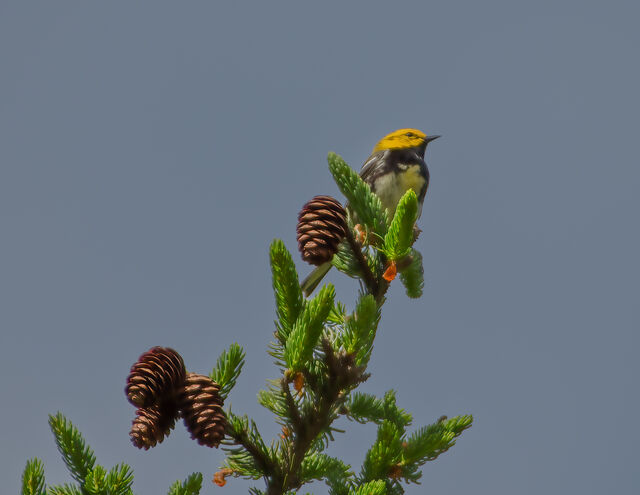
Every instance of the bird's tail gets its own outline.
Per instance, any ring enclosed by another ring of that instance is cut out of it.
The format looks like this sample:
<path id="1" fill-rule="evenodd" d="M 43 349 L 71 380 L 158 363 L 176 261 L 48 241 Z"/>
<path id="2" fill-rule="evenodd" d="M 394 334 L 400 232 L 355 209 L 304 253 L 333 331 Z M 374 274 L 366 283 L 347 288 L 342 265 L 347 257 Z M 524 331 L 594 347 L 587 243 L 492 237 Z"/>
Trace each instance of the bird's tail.
<path id="1" fill-rule="evenodd" d="M 324 277 L 332 267 L 331 260 L 322 264 L 317 267 L 303 280 L 301 284 L 301 288 L 305 296 L 308 297 L 315 289 Z"/>

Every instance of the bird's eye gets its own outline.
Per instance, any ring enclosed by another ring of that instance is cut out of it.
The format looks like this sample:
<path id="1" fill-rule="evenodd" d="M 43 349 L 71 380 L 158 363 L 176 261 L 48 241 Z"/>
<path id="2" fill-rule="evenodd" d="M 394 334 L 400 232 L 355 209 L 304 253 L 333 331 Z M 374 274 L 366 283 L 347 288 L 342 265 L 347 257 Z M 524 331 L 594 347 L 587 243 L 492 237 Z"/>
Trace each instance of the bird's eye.
<path id="1" fill-rule="evenodd" d="M 406 135 L 408 137 L 415 137 L 415 134 L 411 132 L 407 132 Z"/>

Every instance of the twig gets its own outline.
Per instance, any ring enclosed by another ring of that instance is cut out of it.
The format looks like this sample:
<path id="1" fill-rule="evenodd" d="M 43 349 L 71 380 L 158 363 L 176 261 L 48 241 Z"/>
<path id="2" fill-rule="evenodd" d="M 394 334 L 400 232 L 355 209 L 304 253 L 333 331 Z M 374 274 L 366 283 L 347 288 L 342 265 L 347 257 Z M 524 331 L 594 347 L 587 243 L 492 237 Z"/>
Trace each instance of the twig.
<path id="1" fill-rule="evenodd" d="M 368 378 L 363 367 L 353 367 L 350 356 L 337 355 L 327 338 L 323 338 L 322 345 L 325 355 L 325 360 L 329 373 L 329 381 L 320 393 L 318 390 L 318 401 L 316 407 L 303 417 L 299 417 L 299 412 L 295 410 L 296 418 L 293 423 L 294 431 L 292 450 L 293 455 L 283 477 L 272 479 L 268 486 L 268 494 L 279 494 L 299 487 L 301 483 L 297 477 L 302 463 L 311 445 L 321 433 L 331 425 L 335 418 L 331 411 L 335 408 L 339 407 L 346 398 L 344 391 Z"/>
<path id="2" fill-rule="evenodd" d="M 302 419 L 300 416 L 298 408 L 291 394 L 287 380 L 283 377 L 281 380 L 281 386 L 287 403 L 287 407 L 292 419 L 292 425 L 295 429 L 299 429 L 302 425 Z"/>
<path id="3" fill-rule="evenodd" d="M 263 453 L 250 439 L 246 432 L 235 430 L 230 422 L 228 422 L 226 428 L 225 433 L 234 440 L 236 444 L 240 445 L 252 456 L 256 463 L 261 469 L 265 473 L 265 477 L 280 478 L 279 466 L 271 459 L 263 454 Z"/>
<path id="4" fill-rule="evenodd" d="M 364 256 L 360 245 L 353 236 L 350 228 L 346 228 L 346 238 L 360 266 L 363 273 L 364 280 L 370 294 L 377 294 L 378 290 L 378 284 L 375 277 L 371 271 L 367 261 Z"/>

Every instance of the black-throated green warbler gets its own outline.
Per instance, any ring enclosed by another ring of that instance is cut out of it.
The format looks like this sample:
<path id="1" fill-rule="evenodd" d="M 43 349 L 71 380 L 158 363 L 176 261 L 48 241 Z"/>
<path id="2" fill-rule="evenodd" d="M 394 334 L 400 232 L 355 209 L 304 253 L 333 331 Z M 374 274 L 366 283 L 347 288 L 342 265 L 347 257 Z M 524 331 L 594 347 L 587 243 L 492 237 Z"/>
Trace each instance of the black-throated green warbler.
<path id="1" fill-rule="evenodd" d="M 427 144 L 440 136 L 435 135 L 429 136 L 416 129 L 399 129 L 385 136 L 376 144 L 371 155 L 364 163 L 360 172 L 361 177 L 379 197 L 383 206 L 387 209 L 390 219 L 394 215 L 397 204 L 406 191 L 413 189 L 417 195 L 419 204 L 418 217 L 421 213 L 424 200 L 429 183 L 429 172 L 424 157 Z M 329 270 L 331 266 L 331 261 L 317 267 L 301 284 L 302 289 L 306 296 L 312 292 Z"/>

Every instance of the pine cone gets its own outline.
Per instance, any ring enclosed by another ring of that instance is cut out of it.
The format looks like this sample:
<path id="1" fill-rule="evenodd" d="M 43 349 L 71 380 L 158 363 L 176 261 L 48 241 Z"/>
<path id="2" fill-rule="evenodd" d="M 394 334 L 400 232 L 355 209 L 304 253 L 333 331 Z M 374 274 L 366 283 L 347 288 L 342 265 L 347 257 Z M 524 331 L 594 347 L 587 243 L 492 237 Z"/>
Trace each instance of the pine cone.
<path id="1" fill-rule="evenodd" d="M 138 360 L 131 368 L 125 391 L 129 402 L 138 407 L 148 407 L 173 396 L 174 392 L 183 384 L 186 372 L 182 357 L 174 349 L 156 346 L 141 355 Z"/>
<path id="2" fill-rule="evenodd" d="M 226 418 L 222 409 L 223 400 L 219 394 L 219 386 L 207 376 L 194 373 L 187 373 L 184 386 L 179 395 L 179 406 L 181 410 L 185 425 L 194 440 L 203 445 L 216 448 L 225 436 Z"/>
<path id="3" fill-rule="evenodd" d="M 329 196 L 316 196 L 306 203 L 298 215 L 297 234 L 298 247 L 304 261 L 314 265 L 320 265 L 330 260 L 337 251 L 339 245 L 346 233 L 346 213 L 342 205 L 335 199 Z"/>
<path id="4" fill-rule="evenodd" d="M 145 408 L 140 408 L 136 410 L 136 417 L 133 421 L 130 436 L 132 443 L 138 448 L 147 450 L 160 442 L 161 443 L 175 425 L 176 420 L 179 416 L 179 412 L 177 404 L 174 400 L 168 400 L 160 404 Z"/>

